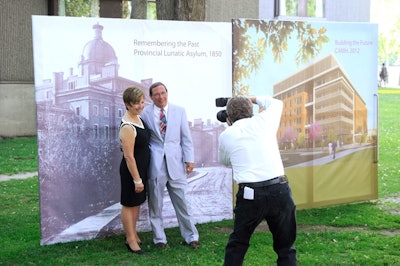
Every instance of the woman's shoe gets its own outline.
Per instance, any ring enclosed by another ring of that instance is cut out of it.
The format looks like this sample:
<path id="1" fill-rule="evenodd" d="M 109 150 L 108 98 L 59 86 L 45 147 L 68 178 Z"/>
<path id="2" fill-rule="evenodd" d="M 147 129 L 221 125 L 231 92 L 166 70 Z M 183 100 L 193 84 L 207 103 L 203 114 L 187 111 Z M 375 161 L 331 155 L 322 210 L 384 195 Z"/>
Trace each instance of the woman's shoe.
<path id="1" fill-rule="evenodd" d="M 142 241 L 139 241 L 137 242 L 139 246 L 142 244 Z M 127 238 L 125 236 L 125 240 L 127 244 Z"/>
<path id="2" fill-rule="evenodd" d="M 126 243 L 125 244 L 129 252 L 130 251 L 132 253 L 139 255 L 145 254 L 143 253 L 145 252 L 141 249 L 137 250 L 133 250 L 129 245 L 130 244 Z"/>

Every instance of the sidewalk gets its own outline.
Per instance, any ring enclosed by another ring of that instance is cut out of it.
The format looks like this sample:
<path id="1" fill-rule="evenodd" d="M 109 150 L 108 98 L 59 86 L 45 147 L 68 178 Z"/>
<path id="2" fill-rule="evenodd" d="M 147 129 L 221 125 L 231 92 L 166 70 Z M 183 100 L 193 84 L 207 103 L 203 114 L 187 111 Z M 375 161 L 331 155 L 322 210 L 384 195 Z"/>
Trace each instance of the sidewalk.
<path id="1" fill-rule="evenodd" d="M 36 176 L 38 176 L 38 172 L 31 172 L 27 173 L 21 173 L 13 175 L 6 175 L 0 174 L 0 181 L 7 181 L 11 179 L 24 179 Z"/>

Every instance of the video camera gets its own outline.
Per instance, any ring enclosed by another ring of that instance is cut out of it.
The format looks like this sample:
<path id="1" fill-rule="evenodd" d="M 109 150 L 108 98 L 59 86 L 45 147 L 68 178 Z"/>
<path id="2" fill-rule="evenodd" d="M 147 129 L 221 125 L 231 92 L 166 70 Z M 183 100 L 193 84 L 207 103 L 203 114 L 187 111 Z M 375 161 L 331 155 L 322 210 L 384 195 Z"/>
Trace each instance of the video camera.
<path id="1" fill-rule="evenodd" d="M 225 107 L 230 98 L 228 97 L 219 97 L 221 98 L 216 98 L 215 101 L 216 107 Z M 221 122 L 227 122 L 227 118 L 228 116 L 226 110 L 222 110 L 218 112 L 216 116 L 217 116 L 217 120 Z"/>

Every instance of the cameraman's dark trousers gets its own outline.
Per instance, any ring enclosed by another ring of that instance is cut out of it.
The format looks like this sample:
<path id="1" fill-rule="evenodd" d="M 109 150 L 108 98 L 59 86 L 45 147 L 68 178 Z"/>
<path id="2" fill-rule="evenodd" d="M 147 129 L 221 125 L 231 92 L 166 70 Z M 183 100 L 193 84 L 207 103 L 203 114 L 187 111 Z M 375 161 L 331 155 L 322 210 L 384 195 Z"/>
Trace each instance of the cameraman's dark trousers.
<path id="1" fill-rule="evenodd" d="M 258 225 L 265 219 L 273 236 L 273 250 L 278 254 L 277 265 L 297 265 L 296 252 L 294 245 L 296 237 L 296 207 L 292 198 L 291 190 L 288 182 L 284 182 L 267 185 L 263 182 L 256 183 L 239 184 L 239 189 L 236 196 L 236 206 L 234 210 L 235 215 L 234 222 L 234 229 L 229 238 L 226 248 L 224 266 L 234 266 L 243 264 L 244 257 L 249 247 L 249 242 L 252 234 Z M 244 190 L 245 185 L 254 189 L 254 200 L 248 200 L 243 198 Z"/>

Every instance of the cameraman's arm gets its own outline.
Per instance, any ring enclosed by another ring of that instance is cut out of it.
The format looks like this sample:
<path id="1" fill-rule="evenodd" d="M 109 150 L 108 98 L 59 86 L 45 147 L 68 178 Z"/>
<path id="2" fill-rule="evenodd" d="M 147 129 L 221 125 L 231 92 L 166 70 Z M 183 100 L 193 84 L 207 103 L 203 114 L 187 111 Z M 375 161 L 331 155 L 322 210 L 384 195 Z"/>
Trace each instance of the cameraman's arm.
<path id="1" fill-rule="evenodd" d="M 260 97 L 256 97 L 256 102 L 260 109 L 262 109 L 262 113 L 261 111 L 260 116 L 261 117 L 268 123 L 271 128 L 276 128 L 276 130 L 279 126 L 281 116 L 283 109 L 283 102 L 270 96 L 258 96 Z"/>
<path id="2" fill-rule="evenodd" d="M 270 96 L 257 96 L 259 97 L 254 97 L 254 101 L 253 102 L 253 98 L 250 98 L 252 102 L 257 104 L 262 110 L 267 110 L 268 108 L 272 108 L 277 107 L 279 110 L 279 105 L 281 110 L 282 106 L 283 108 L 283 104 L 282 101 L 274 98 Z"/>

